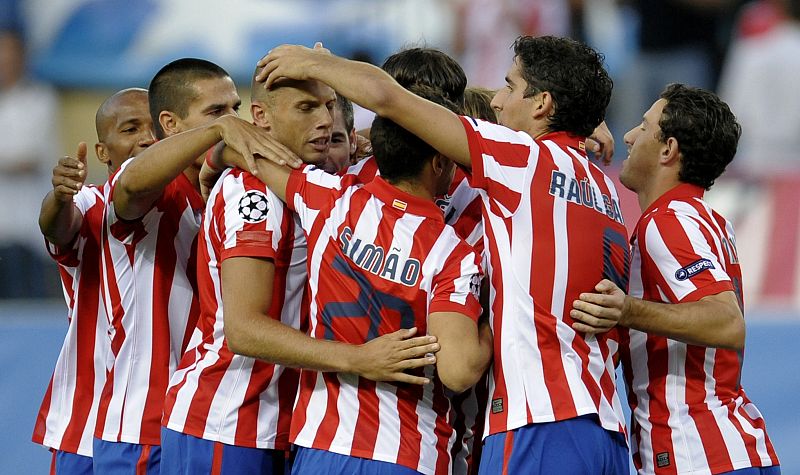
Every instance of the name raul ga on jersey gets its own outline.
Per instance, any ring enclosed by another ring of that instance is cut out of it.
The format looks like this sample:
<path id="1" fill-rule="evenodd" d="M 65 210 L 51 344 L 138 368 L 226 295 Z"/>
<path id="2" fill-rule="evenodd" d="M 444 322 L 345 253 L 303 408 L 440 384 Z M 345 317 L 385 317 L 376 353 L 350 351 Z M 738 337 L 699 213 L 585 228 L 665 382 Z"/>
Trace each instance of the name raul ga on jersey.
<path id="1" fill-rule="evenodd" d="M 394 248 L 387 251 L 382 246 L 369 242 L 364 242 L 359 238 L 353 239 L 353 231 L 348 227 L 344 227 L 339 236 L 339 244 L 343 253 L 358 267 L 381 278 L 410 287 L 416 287 L 420 277 L 421 264 L 419 260 L 401 255 L 402 250 Z"/>
<path id="2" fill-rule="evenodd" d="M 624 224 L 622 214 L 618 202 L 610 196 L 600 192 L 586 179 L 578 181 L 575 177 L 571 177 L 560 171 L 554 170 L 552 173 L 549 191 L 551 195 L 594 210 L 607 216 L 620 224 Z M 596 195 L 600 193 L 600 198 Z"/>

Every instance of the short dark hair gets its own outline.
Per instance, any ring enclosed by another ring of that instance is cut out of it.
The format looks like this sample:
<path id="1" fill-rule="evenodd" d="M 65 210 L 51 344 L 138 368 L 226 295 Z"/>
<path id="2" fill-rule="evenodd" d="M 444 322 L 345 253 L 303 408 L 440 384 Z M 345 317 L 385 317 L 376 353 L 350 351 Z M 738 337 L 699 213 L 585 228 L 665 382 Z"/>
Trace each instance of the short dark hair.
<path id="1" fill-rule="evenodd" d="M 348 134 L 353 130 L 354 126 L 354 111 L 352 103 L 349 99 L 337 93 L 336 100 L 336 105 L 337 113 L 341 113 L 344 119 L 345 127 Z"/>
<path id="2" fill-rule="evenodd" d="M 555 107 L 549 126 L 549 131 L 563 131 L 582 136 L 589 136 L 604 119 L 606 110 L 610 99 L 613 83 L 603 64 L 603 56 L 587 45 L 568 38 L 548 36 L 535 37 L 521 36 L 514 42 L 513 49 L 523 77 L 527 84 L 525 97 L 529 97 L 541 92 L 547 91 L 551 94 Z"/>
<path id="3" fill-rule="evenodd" d="M 182 118 L 186 117 L 190 104 L 198 97 L 193 82 L 200 80 L 227 77 L 231 77 L 223 68 L 207 60 L 192 58 L 183 58 L 174 61 L 161 68 L 152 79 L 148 88 L 149 92 L 149 107 L 155 133 L 158 139 L 164 138 L 164 133 L 159 121 L 159 114 L 163 111 L 170 111 Z"/>
<path id="4" fill-rule="evenodd" d="M 412 179 L 418 176 L 426 162 L 432 159 L 437 152 L 434 148 L 418 137 L 390 120 L 380 116 L 376 116 L 371 126 L 370 138 L 373 151 L 381 176 L 391 183 L 405 179 Z M 461 113 L 461 107 L 450 100 L 439 90 L 432 87 L 418 84 L 412 86 L 408 89 L 419 96 L 448 108 L 457 113 Z"/>
<path id="5" fill-rule="evenodd" d="M 659 97 L 666 101 L 659 121 L 660 135 L 659 140 L 665 143 L 668 138 L 673 137 L 677 140 L 681 156 L 680 181 L 697 185 L 709 189 L 735 156 L 741 132 L 741 127 L 728 105 L 715 94 L 709 91 L 676 83 L 668 85 Z"/>
<path id="6" fill-rule="evenodd" d="M 458 62 L 444 52 L 430 48 L 415 47 L 399 51 L 389 56 L 382 65 L 382 69 L 390 75 L 401 85 L 407 89 L 416 84 L 420 84 L 440 90 L 447 99 L 459 105 L 463 103 L 463 97 L 467 82 L 466 74 Z"/>

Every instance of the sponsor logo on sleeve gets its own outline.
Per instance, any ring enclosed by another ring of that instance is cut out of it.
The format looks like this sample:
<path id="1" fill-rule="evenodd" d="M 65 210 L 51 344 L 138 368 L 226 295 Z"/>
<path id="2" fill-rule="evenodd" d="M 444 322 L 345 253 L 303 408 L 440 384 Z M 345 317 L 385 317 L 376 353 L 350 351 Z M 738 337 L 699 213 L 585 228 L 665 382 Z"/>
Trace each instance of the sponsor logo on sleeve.
<path id="1" fill-rule="evenodd" d="M 680 281 L 683 281 L 689 279 L 706 270 L 715 268 L 712 262 L 706 258 L 702 258 L 675 271 L 675 278 Z"/>

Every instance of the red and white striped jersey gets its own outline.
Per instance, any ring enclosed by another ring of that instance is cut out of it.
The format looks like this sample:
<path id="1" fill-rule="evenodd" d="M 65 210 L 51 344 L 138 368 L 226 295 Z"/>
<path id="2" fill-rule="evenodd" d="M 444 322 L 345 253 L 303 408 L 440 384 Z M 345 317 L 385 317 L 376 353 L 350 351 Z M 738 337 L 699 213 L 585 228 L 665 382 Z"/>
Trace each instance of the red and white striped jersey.
<path id="1" fill-rule="evenodd" d="M 362 187 L 356 178 L 342 177 L 338 189 L 329 189 L 330 180 L 337 179 L 313 167 L 292 174 L 287 187 L 287 202 L 298 214 L 308 237 L 308 268 L 311 297 L 309 333 L 312 337 L 361 344 L 383 334 L 416 326 L 421 334 L 427 333 L 427 315 L 439 311 L 458 312 L 476 320 L 481 311 L 477 296 L 480 279 L 479 257 L 443 220 L 442 213 L 434 203 L 402 192 L 378 177 Z M 297 445 L 403 465 L 425 474 L 448 473 L 451 468 L 451 450 L 457 435 L 449 423 L 450 403 L 433 368 L 428 366 L 424 373 L 434 382 L 425 386 L 373 382 L 351 374 L 302 371 L 299 392 L 292 420 L 292 442 Z"/>
<path id="2" fill-rule="evenodd" d="M 436 205 L 440 207 L 444 215 L 446 224 L 453 226 L 459 236 L 481 253 L 483 246 L 483 226 L 481 216 L 481 199 L 478 190 L 470 187 L 468 178 L 462 169 L 456 168 L 453 181 L 447 193 L 436 198 Z M 380 174 L 377 164 L 377 160 L 373 157 L 368 157 L 349 167 L 342 172 L 343 176 L 354 175 L 360 183 L 365 184 L 370 182 Z"/>
<path id="3" fill-rule="evenodd" d="M 108 323 L 101 296 L 100 241 L 103 219 L 104 203 L 102 191 L 95 186 L 83 186 L 72 200 L 83 217 L 81 228 L 70 247 L 59 247 L 47 242 L 49 253 L 57 263 L 67 306 L 68 326 L 66 336 L 36 421 L 32 440 L 47 447 L 86 456 L 92 456 L 92 443 L 100 394 L 106 379 L 106 359 L 109 347 L 107 331 Z"/>
<path id="4" fill-rule="evenodd" d="M 163 422 L 170 429 L 204 439 L 240 446 L 288 450 L 292 407 L 296 396 L 299 371 L 233 353 L 228 347 L 224 332 L 221 278 L 221 263 L 229 257 L 251 257 L 272 259 L 276 267 L 269 315 L 294 328 L 300 328 L 301 312 L 307 312 L 308 302 L 304 301 L 306 277 L 306 237 L 294 214 L 258 179 L 240 169 L 229 169 L 223 173 L 211 191 L 199 237 L 198 286 L 200 301 L 200 319 L 177 371 L 172 376 L 166 399 Z"/>
<path id="5" fill-rule="evenodd" d="M 616 191 L 610 179 L 586 159 L 583 139 L 563 133 L 551 133 L 534 140 L 528 134 L 483 121 L 461 117 L 468 139 L 472 163 L 471 185 L 479 189 L 483 200 L 485 251 L 488 257 L 491 319 L 494 336 L 494 362 L 490 379 L 485 435 L 508 431 L 528 424 L 563 420 L 586 414 L 597 414 L 601 425 L 611 431 L 624 431 L 622 408 L 615 386 L 616 331 L 589 337 L 572 330 L 569 312 L 581 292 L 591 291 L 602 278 L 610 278 L 624 286 L 628 263 L 628 245 Z"/>
<path id="6" fill-rule="evenodd" d="M 620 333 L 621 356 L 633 417 L 631 432 L 633 459 L 641 473 L 721 473 L 745 468 L 778 465 L 778 459 L 766 432 L 764 419 L 740 386 L 742 352 L 691 345 L 631 329 Z M 633 254 L 629 293 L 633 296 L 656 302 L 675 303 L 690 302 L 728 290 L 736 292 L 743 309 L 740 269 L 732 224 L 702 201 L 703 188 L 682 183 L 655 201 L 642 215 L 631 239 Z"/>
<path id="7" fill-rule="evenodd" d="M 114 206 L 114 190 L 119 177 L 134 158 L 123 164 L 111 178 L 106 201 L 102 261 L 106 311 L 110 319 L 111 357 L 113 361 L 102 393 L 95 436 L 107 441 L 154 445 L 160 445 L 161 416 L 168 382 L 186 348 L 199 314 L 199 306 L 196 294 L 196 266 L 197 238 L 204 204 L 201 196 L 183 173 L 170 182 L 149 211 L 141 218 L 129 221 L 117 217 Z"/>

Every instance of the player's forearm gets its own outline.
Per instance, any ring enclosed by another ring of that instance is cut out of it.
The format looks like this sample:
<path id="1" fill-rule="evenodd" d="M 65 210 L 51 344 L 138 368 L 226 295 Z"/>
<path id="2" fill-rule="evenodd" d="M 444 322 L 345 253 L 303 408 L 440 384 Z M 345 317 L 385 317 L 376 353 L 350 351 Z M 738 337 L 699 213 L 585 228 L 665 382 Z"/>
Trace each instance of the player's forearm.
<path id="1" fill-rule="evenodd" d="M 197 160 L 200 156 L 221 139 L 221 134 L 219 126 L 216 121 L 207 125 L 171 136 L 152 145 L 130 162 L 122 172 L 115 186 L 114 199 L 116 213 L 126 219 L 135 219 L 144 214 L 161 194 L 166 186 Z"/>
<path id="2" fill-rule="evenodd" d="M 455 392 L 461 392 L 473 386 L 485 372 L 491 362 L 493 341 L 491 331 L 487 323 L 478 328 L 467 316 L 451 314 L 446 322 L 440 321 L 433 323 L 433 328 L 429 325 L 429 331 L 438 337 L 441 348 L 437 355 L 437 369 L 439 377 L 444 385 Z M 457 330 L 443 329 L 443 324 L 451 327 L 458 326 Z"/>
<path id="3" fill-rule="evenodd" d="M 226 316 L 225 331 L 228 347 L 235 353 L 267 361 L 289 367 L 300 368 L 318 371 L 352 372 L 355 355 L 355 346 L 342 343 L 315 339 L 266 315 L 261 314 L 249 316 L 250 324 L 240 325 L 229 325 Z"/>
<path id="4" fill-rule="evenodd" d="M 689 344 L 710 347 L 715 347 L 739 350 L 744 347 L 745 331 L 744 320 L 733 292 L 728 291 L 714 296 L 710 296 L 695 302 L 668 304 L 647 301 L 627 296 L 622 310 L 620 325 L 645 332 L 659 335 Z"/>
<path id="5" fill-rule="evenodd" d="M 39 226 L 42 233 L 49 242 L 58 246 L 62 246 L 69 243 L 73 240 L 80 229 L 82 221 L 82 215 L 72 201 L 66 202 L 55 199 L 54 192 L 50 191 L 46 196 L 43 201 L 39 217 Z"/>

